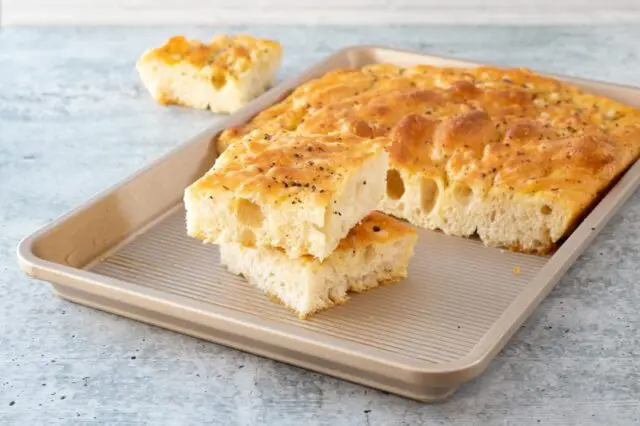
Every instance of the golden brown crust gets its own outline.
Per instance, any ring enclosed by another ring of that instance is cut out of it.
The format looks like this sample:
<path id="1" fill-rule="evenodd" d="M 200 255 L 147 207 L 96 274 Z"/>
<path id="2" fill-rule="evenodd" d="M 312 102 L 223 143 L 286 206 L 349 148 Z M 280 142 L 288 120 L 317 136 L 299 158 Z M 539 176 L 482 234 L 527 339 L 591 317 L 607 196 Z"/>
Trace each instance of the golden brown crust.
<path id="1" fill-rule="evenodd" d="M 386 244 L 410 236 L 414 237 L 417 235 L 415 229 L 408 223 L 385 214 L 375 211 L 368 214 L 360 223 L 350 230 L 349 234 L 345 238 L 341 240 L 337 250 L 343 250 L 360 249 L 375 244 Z"/>
<path id="2" fill-rule="evenodd" d="M 187 63 L 197 68 L 210 70 L 213 83 L 218 87 L 223 86 L 227 78 L 235 78 L 240 74 L 246 71 L 258 60 L 274 52 L 281 52 L 282 48 L 278 42 L 245 35 L 230 36 L 226 35 L 214 36 L 208 44 L 179 35 L 169 38 L 165 44 L 157 48 L 151 49 L 144 54 L 142 61 L 156 60 L 169 65 L 180 63 Z"/>
<path id="3" fill-rule="evenodd" d="M 404 69 L 391 65 L 376 65 L 357 69 L 338 70 L 303 85 L 282 102 L 263 112 L 245 126 L 224 132 L 219 139 L 222 146 L 249 132 L 274 131 L 284 128 L 303 134 L 354 134 L 366 137 L 388 137 L 391 166 L 418 173 L 443 175 L 445 182 L 464 182 L 480 194 L 500 192 L 514 197 L 539 197 L 563 204 L 574 215 L 579 215 L 611 181 L 640 156 L 640 111 L 612 100 L 584 92 L 576 86 L 523 69 L 503 69 L 488 67 L 466 68 L 445 68 L 424 65 Z"/>
<path id="4" fill-rule="evenodd" d="M 235 192 L 236 196 L 261 199 L 261 204 L 266 202 L 281 203 L 322 205 L 327 203 L 335 194 L 350 173 L 356 170 L 366 161 L 381 154 L 387 142 L 384 138 L 365 140 L 354 135 L 318 136 L 307 136 L 286 132 L 282 132 L 275 134 L 263 134 L 259 137 L 248 137 L 230 146 L 218 159 L 214 167 L 202 178 L 192 186 L 192 191 L 201 192 L 226 190 Z"/>

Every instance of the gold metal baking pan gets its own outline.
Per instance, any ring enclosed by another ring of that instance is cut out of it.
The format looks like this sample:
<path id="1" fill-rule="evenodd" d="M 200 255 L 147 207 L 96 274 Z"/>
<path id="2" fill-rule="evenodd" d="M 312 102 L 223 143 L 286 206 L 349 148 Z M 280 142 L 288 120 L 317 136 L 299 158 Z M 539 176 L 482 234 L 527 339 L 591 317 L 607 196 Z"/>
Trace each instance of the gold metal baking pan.
<path id="1" fill-rule="evenodd" d="M 302 321 L 220 266 L 216 248 L 185 236 L 183 190 L 213 164 L 216 154 L 213 139 L 223 128 L 240 124 L 285 96 L 298 85 L 338 67 L 356 67 L 378 62 L 401 64 L 476 65 L 467 62 L 376 47 L 365 46 L 345 49 L 320 62 L 299 77 L 278 86 L 220 124 L 204 132 L 145 169 L 24 239 L 18 247 L 19 262 L 28 275 L 52 283 L 56 294 L 68 300 L 362 384 L 424 401 L 438 400 L 451 395 L 460 384 L 481 373 L 623 202 L 631 195 L 640 182 L 640 161 L 635 163 L 594 208 L 552 257 L 542 257 L 507 252 L 482 246 L 478 241 L 446 236 L 439 232 L 421 231 L 407 280 L 355 296 L 347 303 Z M 582 80 L 569 79 L 591 90 L 640 107 L 640 89 Z"/>

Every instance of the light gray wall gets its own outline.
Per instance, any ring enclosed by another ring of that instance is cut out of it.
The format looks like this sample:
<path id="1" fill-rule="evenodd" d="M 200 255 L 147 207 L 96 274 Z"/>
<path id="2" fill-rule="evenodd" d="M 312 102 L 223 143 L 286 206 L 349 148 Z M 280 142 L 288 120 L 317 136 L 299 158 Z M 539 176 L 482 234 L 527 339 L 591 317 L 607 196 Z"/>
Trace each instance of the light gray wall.
<path id="1" fill-rule="evenodd" d="M 640 0 L 293 0 L 3 0 L 2 25 L 61 24 L 134 24 L 138 25 L 157 24 L 278 24 L 335 24 L 430 23 L 460 23 L 464 24 L 497 23 L 542 24 L 640 22 Z"/>

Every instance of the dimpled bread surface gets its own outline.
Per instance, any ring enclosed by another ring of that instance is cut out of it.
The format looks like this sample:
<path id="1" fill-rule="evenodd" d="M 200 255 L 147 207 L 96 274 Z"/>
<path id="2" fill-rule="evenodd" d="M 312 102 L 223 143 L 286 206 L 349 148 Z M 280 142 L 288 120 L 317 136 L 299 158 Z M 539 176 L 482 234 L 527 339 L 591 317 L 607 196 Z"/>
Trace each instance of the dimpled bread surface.
<path id="1" fill-rule="evenodd" d="M 187 212 L 187 233 L 206 242 L 218 244 L 235 242 L 248 246 L 280 248 L 291 258 L 310 255 L 322 260 L 331 254 L 340 242 L 357 223 L 377 206 L 384 196 L 388 157 L 385 147 L 389 144 L 386 138 L 362 138 L 353 134 L 329 136 L 321 135 L 307 136 L 289 132 L 249 136 L 229 146 L 216 161 L 212 169 L 185 190 L 184 200 Z"/>
<path id="2" fill-rule="evenodd" d="M 388 140 L 389 164 L 386 195 L 377 208 L 382 211 L 428 229 L 439 229 L 448 234 L 467 237 L 476 234 L 487 245 L 540 254 L 552 252 L 611 183 L 640 156 L 640 111 L 607 98 L 583 92 L 576 86 L 523 69 L 502 69 L 491 67 L 451 68 L 422 65 L 408 68 L 379 64 L 356 69 L 339 69 L 302 85 L 281 102 L 265 110 L 244 126 L 228 129 L 218 137 L 218 148 L 223 151 L 230 143 L 252 134 L 286 131 L 304 135 L 356 135 L 365 139 L 383 137 Z"/>

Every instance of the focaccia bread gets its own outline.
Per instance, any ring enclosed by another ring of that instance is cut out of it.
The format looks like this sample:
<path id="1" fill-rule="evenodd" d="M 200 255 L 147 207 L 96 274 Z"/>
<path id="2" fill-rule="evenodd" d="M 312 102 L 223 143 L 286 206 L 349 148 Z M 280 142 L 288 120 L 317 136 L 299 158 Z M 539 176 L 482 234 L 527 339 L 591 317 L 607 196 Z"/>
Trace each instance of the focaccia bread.
<path id="1" fill-rule="evenodd" d="M 416 232 L 409 224 L 377 212 L 372 212 L 350 231 L 333 253 L 322 262 L 308 255 L 298 259 L 291 259 L 280 250 L 275 248 L 251 247 L 236 243 L 224 244 L 220 245 L 221 263 L 227 266 L 231 272 L 243 275 L 247 280 L 303 318 L 339 303 L 344 303 L 348 298 L 348 292 L 361 292 L 376 287 L 381 283 L 391 283 L 407 277 L 407 267 L 412 256 L 417 238 Z"/>
<path id="2" fill-rule="evenodd" d="M 576 86 L 523 69 L 473 68 L 445 68 L 430 66 L 403 68 L 390 65 L 374 65 L 358 69 L 338 70 L 303 85 L 282 102 L 263 112 L 246 125 L 225 131 L 218 140 L 220 148 L 248 134 L 286 128 L 299 134 L 358 135 L 364 137 L 388 137 L 390 157 L 386 196 L 379 209 L 422 227 L 442 230 L 450 235 L 467 236 L 478 234 L 485 244 L 541 254 L 549 253 L 567 235 L 604 190 L 640 156 L 640 111 L 607 98 L 583 92 Z"/>
<path id="3" fill-rule="evenodd" d="M 209 44 L 179 36 L 172 37 L 161 47 L 147 50 L 137 62 L 136 68 L 145 86 L 156 101 L 162 104 L 175 104 L 200 109 L 207 109 L 215 112 L 228 113 L 235 111 L 265 91 L 273 83 L 281 62 L 282 52 L 281 45 L 277 42 L 244 35 L 233 36 L 221 35 L 213 38 Z"/>
<path id="4" fill-rule="evenodd" d="M 292 258 L 308 255 L 323 259 L 330 255 L 350 229 L 378 205 L 384 196 L 388 157 L 384 148 L 388 141 L 382 138 L 364 140 L 354 135 L 340 136 L 305 136 L 283 132 L 276 134 L 265 134 L 258 138 L 246 138 L 232 145 L 221 155 L 208 173 L 186 189 L 184 199 L 187 212 L 187 229 L 189 235 L 215 244 L 236 242 L 246 245 L 269 246 L 281 248 Z"/>

